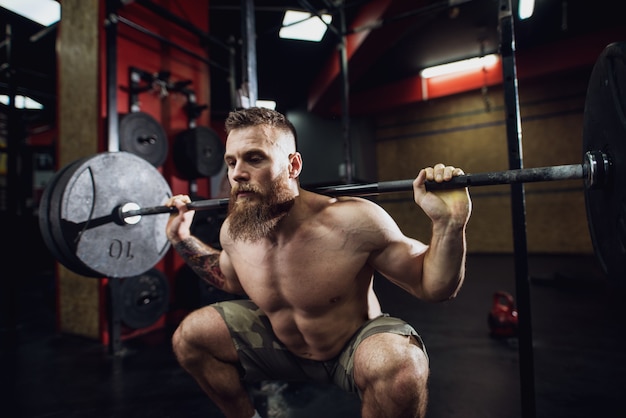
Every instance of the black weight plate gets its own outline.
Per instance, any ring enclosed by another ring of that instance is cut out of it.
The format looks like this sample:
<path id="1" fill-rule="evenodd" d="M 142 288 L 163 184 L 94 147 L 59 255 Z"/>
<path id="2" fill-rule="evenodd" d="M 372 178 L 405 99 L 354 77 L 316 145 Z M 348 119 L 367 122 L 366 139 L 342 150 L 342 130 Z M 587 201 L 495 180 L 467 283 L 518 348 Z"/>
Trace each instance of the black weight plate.
<path id="1" fill-rule="evenodd" d="M 132 328 L 137 329 L 148 327 L 156 322 L 161 316 L 167 312 L 169 305 L 169 284 L 165 276 L 158 269 L 152 269 L 140 275 L 123 279 L 121 283 L 121 319 L 123 323 Z"/>
<path id="2" fill-rule="evenodd" d="M 223 160 L 225 149 L 224 145 L 219 136 L 214 130 L 206 127 L 197 127 L 184 130 L 176 136 L 173 148 L 173 160 L 177 170 L 181 177 L 190 180 L 205 177 L 210 177 L 219 173 L 223 165 Z"/>
<path id="3" fill-rule="evenodd" d="M 50 226 L 49 216 L 50 206 L 50 198 L 54 188 L 58 181 L 58 178 L 72 165 L 70 164 L 57 171 L 50 179 L 46 185 L 41 196 L 38 208 L 38 224 L 41 236 L 45 245 L 55 259 L 65 265 L 68 261 L 64 256 L 62 252 L 58 249 L 54 240 Z"/>
<path id="4" fill-rule="evenodd" d="M 594 66 L 589 81 L 584 110 L 583 145 L 583 155 L 588 151 L 603 151 L 609 158 L 610 162 L 608 183 L 598 189 L 585 189 L 585 197 L 589 229 L 594 250 L 602 268 L 610 280 L 623 283 L 626 278 L 626 113 L 626 42 L 609 44 L 600 55 Z"/>
<path id="5" fill-rule="evenodd" d="M 132 153 L 146 160 L 156 167 L 160 166 L 165 162 L 168 152 L 168 143 L 167 136 L 163 128 L 159 122 L 147 113 L 141 112 L 134 112 L 120 116 L 119 131 L 120 150 Z"/>
<path id="6" fill-rule="evenodd" d="M 62 171 L 55 183 L 54 187 L 51 192 L 50 199 L 49 216 L 48 220 L 52 238 L 57 249 L 62 255 L 61 263 L 66 267 L 76 273 L 89 277 L 100 277 L 100 275 L 83 264 L 76 256 L 74 243 L 66 241 L 64 228 L 71 227 L 64 224 L 60 216 L 61 205 L 67 182 L 74 174 L 74 170 L 89 158 L 85 157 L 71 163 Z"/>
<path id="7" fill-rule="evenodd" d="M 60 239 L 75 256 L 77 261 L 96 274 L 87 275 L 93 277 L 124 278 L 139 275 L 151 268 L 158 262 L 170 247 L 165 234 L 165 227 L 169 214 L 146 215 L 135 225 L 121 225 L 115 222 L 112 214 L 121 205 L 132 202 L 143 208 L 163 205 L 172 194 L 169 186 L 157 169 L 143 159 L 131 153 L 121 151 L 98 154 L 79 163 L 67 172 L 67 178 L 59 180 L 58 213 L 51 212 L 50 219 L 54 231 L 60 232 Z"/>
<path id="8" fill-rule="evenodd" d="M 75 255 L 67 247 L 64 241 L 58 244 L 57 239 L 56 225 L 51 220 L 51 213 L 58 214 L 58 199 L 56 199 L 57 194 L 63 189 L 64 185 L 59 186 L 59 180 L 76 165 L 81 161 L 79 160 L 69 164 L 62 168 L 54 174 L 44 189 L 39 205 L 38 212 L 39 229 L 44 243 L 54 258 L 63 265 L 74 272 L 81 271 L 81 274 L 93 274 L 93 272 L 83 268 L 82 263 L 77 262 Z"/>

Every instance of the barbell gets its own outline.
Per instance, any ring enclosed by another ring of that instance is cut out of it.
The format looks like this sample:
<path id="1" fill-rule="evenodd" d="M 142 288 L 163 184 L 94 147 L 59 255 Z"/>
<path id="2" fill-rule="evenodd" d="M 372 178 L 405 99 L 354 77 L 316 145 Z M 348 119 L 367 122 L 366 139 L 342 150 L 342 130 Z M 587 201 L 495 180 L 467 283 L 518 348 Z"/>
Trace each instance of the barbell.
<path id="1" fill-rule="evenodd" d="M 59 262 L 75 273 L 90 277 L 125 278 L 139 275 L 154 267 L 170 248 L 164 230 L 169 215 L 177 209 L 163 205 L 172 195 L 169 185 L 154 166 L 137 155 L 122 151 L 102 153 L 77 160 L 58 171 L 49 182 L 42 195 L 39 210 L 39 226 L 45 245 Z M 588 223 L 594 251 L 606 275 L 611 279 L 622 280 L 626 275 L 626 168 L 624 144 L 626 128 L 626 43 L 612 43 L 605 48 L 593 67 L 588 86 L 584 110 L 582 164 L 576 164 L 461 175 L 445 183 L 426 182 L 426 189 L 433 190 L 504 184 L 569 180 L 583 180 Z M 316 192 L 332 196 L 368 196 L 393 192 L 412 191 L 413 179 L 373 183 L 341 185 L 315 189 Z M 192 201 L 187 207 L 196 210 L 212 210 L 227 207 L 228 198 Z"/>
<path id="2" fill-rule="evenodd" d="M 599 151 L 590 151 L 585 154 L 583 164 L 576 164 L 522 169 L 464 175 L 454 177 L 449 181 L 442 183 L 427 180 L 425 187 L 429 191 L 457 189 L 472 186 L 477 186 L 579 179 L 583 179 L 586 188 L 598 188 L 607 182 L 611 164 L 607 155 Z M 315 192 L 332 196 L 369 196 L 396 192 L 413 191 L 413 179 L 408 179 L 362 184 L 356 184 L 340 185 L 317 188 Z M 163 213 L 176 213 L 176 208 L 168 206 L 161 206 L 142 208 L 135 203 L 130 202 L 116 208 L 113 213 L 114 220 L 120 223 L 135 224 L 145 215 L 151 215 Z M 212 210 L 227 207 L 229 202 L 228 198 L 193 201 L 186 205 L 190 210 Z"/>

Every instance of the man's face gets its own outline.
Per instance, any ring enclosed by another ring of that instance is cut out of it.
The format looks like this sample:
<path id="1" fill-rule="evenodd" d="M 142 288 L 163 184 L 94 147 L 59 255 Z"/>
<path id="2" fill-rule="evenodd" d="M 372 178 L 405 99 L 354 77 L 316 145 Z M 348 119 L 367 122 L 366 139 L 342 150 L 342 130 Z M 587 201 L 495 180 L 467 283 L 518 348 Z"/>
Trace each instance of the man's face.
<path id="1" fill-rule="evenodd" d="M 290 186 L 289 169 L 289 152 L 281 147 L 281 141 L 275 135 L 284 135 L 264 126 L 257 126 L 232 131 L 228 137 L 225 155 L 225 160 L 228 167 L 228 176 L 231 187 L 229 207 L 229 230 L 232 238 L 254 241 L 268 236 L 293 205 L 293 200 L 296 194 Z"/>

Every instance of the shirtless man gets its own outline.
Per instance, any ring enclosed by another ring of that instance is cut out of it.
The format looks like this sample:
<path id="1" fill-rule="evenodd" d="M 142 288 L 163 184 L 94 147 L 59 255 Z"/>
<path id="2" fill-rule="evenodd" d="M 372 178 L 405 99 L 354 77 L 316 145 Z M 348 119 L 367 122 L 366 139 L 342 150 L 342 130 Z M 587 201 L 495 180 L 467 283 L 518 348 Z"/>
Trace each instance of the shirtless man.
<path id="1" fill-rule="evenodd" d="M 333 198 L 301 189 L 298 178 L 304 162 L 296 147 L 296 133 L 292 124 L 280 113 L 266 109 L 252 108 L 231 112 L 226 122 L 227 140 L 224 158 L 228 168 L 228 178 L 232 187 L 228 215 L 220 231 L 221 250 L 211 248 L 189 233 L 193 212 L 188 210 L 189 196 L 173 196 L 167 204 L 178 207 L 178 214 L 170 215 L 166 233 L 174 248 L 202 279 L 223 291 L 245 295 L 245 299 L 217 303 L 192 312 L 182 321 L 173 336 L 173 348 L 179 362 L 228 418 L 258 417 L 246 389 L 246 382 L 269 380 L 288 381 L 309 381 L 333 383 L 362 397 L 362 417 L 373 418 L 423 417 L 427 411 L 429 366 L 426 351 L 419 334 L 406 322 L 384 314 L 373 290 L 373 276 L 376 271 L 419 299 L 436 302 L 451 299 L 458 293 L 464 278 L 466 249 L 465 230 L 472 208 L 467 189 L 427 193 L 424 184 L 426 180 L 444 181 L 463 173 L 461 169 L 441 164 L 421 170 L 413 184 L 415 202 L 432 219 L 432 237 L 429 245 L 405 236 L 388 213 L 372 201 L 356 197 Z"/>

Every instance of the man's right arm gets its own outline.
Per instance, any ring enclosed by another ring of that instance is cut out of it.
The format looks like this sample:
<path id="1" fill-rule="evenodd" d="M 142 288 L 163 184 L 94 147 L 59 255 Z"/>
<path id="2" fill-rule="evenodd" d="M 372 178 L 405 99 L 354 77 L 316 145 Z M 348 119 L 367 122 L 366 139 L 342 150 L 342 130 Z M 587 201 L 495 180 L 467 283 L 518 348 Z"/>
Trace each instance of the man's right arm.
<path id="1" fill-rule="evenodd" d="M 224 290 L 226 279 L 219 266 L 220 251 L 214 249 L 206 245 L 193 235 L 183 240 L 176 242 L 173 246 L 177 252 L 199 277 L 215 287 Z"/>
<path id="2" fill-rule="evenodd" d="M 189 196 L 179 195 L 170 198 L 166 205 L 177 207 L 178 212 L 170 215 L 166 228 L 166 236 L 176 251 L 200 278 L 215 287 L 226 292 L 238 294 L 244 294 L 226 252 L 211 247 L 196 237 L 191 235 L 190 229 L 194 214 L 186 206 L 190 201 Z"/>

